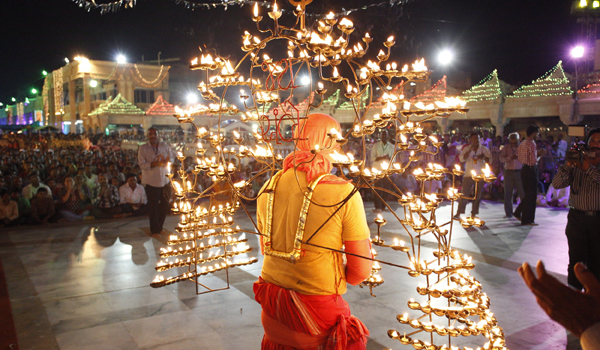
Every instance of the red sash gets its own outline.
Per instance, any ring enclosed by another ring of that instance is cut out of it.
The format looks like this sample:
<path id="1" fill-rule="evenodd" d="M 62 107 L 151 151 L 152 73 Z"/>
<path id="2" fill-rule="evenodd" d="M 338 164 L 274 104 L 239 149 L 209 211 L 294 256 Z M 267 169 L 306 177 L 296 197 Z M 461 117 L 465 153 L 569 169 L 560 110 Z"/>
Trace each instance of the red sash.
<path id="1" fill-rule="evenodd" d="M 338 295 L 305 295 L 265 282 L 261 277 L 253 286 L 256 301 L 260 303 L 263 309 L 263 326 L 265 330 L 265 336 L 262 343 L 262 350 L 362 350 L 366 349 L 366 344 L 369 332 L 364 324 L 357 318 L 351 315 L 348 304 Z"/>

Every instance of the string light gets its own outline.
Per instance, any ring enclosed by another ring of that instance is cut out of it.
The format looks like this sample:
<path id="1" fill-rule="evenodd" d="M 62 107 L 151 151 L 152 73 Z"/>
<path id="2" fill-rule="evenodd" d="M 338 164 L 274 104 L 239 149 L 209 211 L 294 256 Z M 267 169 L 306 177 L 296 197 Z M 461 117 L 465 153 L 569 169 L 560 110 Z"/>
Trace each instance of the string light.
<path id="1" fill-rule="evenodd" d="M 155 102 L 146 110 L 146 115 L 167 115 L 171 116 L 176 113 L 174 105 L 169 103 L 163 99 L 162 95 L 159 95 Z"/>
<path id="2" fill-rule="evenodd" d="M 48 76 L 46 75 L 43 86 L 42 93 L 42 100 L 44 113 L 44 117 L 48 117 L 49 115 L 49 90 L 50 80 Z"/>
<path id="3" fill-rule="evenodd" d="M 594 84 L 589 84 L 583 88 L 578 91 L 578 94 L 595 94 L 600 93 L 600 83 L 592 83 Z"/>
<path id="4" fill-rule="evenodd" d="M 60 68 L 54 71 L 53 70 L 52 79 L 54 87 L 54 109 L 55 115 L 60 115 L 64 113 L 64 102 L 63 79 L 63 73 L 62 68 Z"/>
<path id="5" fill-rule="evenodd" d="M 562 65 L 562 61 L 559 61 L 557 65 L 547 72 L 541 77 L 531 82 L 531 84 L 522 86 L 516 90 L 510 95 L 506 97 L 508 98 L 541 97 L 571 95 L 573 92 L 569 86 L 569 82 L 564 72 Z"/>
<path id="6" fill-rule="evenodd" d="M 138 68 L 138 64 L 133 64 L 134 70 L 132 70 L 134 78 L 138 84 L 147 88 L 154 88 L 160 85 L 165 78 L 167 77 L 170 66 L 167 66 L 166 71 L 164 65 L 161 65 L 159 72 L 154 80 L 150 81 L 146 80 L 141 74 Z M 164 70 L 164 75 L 163 73 Z"/>
<path id="7" fill-rule="evenodd" d="M 502 96 L 502 92 L 500 88 L 500 85 L 498 77 L 497 70 L 495 70 L 478 83 L 469 89 L 463 92 L 462 97 L 466 102 L 478 102 L 498 99 Z"/>
<path id="8" fill-rule="evenodd" d="M 100 104 L 97 109 L 89 113 L 88 115 L 113 114 L 143 115 L 145 112 L 135 105 L 128 101 L 120 93 L 113 99 L 110 97 L 104 102 Z"/>
<path id="9" fill-rule="evenodd" d="M 412 103 L 421 102 L 426 105 L 432 103 L 443 100 L 446 96 L 447 89 L 446 76 L 444 75 L 439 81 L 426 91 L 419 95 L 413 97 L 410 100 Z"/>
<path id="10" fill-rule="evenodd" d="M 198 2 L 183 0 L 168 0 L 182 6 L 189 10 L 204 9 L 206 10 L 221 7 L 225 10 L 230 6 L 240 5 L 239 6 L 259 4 L 261 6 L 269 8 L 274 4 L 270 1 L 238 0 L 221 0 L 221 2 Z M 119 0 L 107 3 L 98 4 L 93 0 L 72 0 L 80 7 L 89 12 L 93 10 L 99 10 L 101 14 L 113 13 L 123 8 L 133 8 L 138 0 Z M 403 5 L 412 0 L 389 0 L 373 4 L 370 4 L 359 7 L 348 9 L 338 13 L 332 14 L 335 17 L 349 14 L 361 10 L 365 10 L 374 7 Z M 316 16 L 320 17 L 320 14 L 304 14 L 309 17 Z"/>

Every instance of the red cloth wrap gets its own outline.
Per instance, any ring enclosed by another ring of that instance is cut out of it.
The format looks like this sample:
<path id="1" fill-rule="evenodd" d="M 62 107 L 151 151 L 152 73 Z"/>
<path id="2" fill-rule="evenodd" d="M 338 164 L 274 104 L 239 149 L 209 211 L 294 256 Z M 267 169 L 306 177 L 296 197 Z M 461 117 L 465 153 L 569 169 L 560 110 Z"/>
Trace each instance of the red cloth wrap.
<path id="1" fill-rule="evenodd" d="M 324 173 L 330 173 L 332 169 L 332 165 L 329 159 L 322 153 L 331 151 L 338 146 L 327 134 L 332 128 L 340 132 L 340 124 L 330 116 L 324 114 L 317 113 L 308 115 L 307 119 L 301 120 L 299 124 L 294 131 L 293 136 L 297 141 L 297 150 L 291 153 L 284 159 L 283 166 L 283 172 L 296 167 L 298 171 L 306 172 L 306 181 L 310 183 L 317 176 Z M 328 183 L 345 183 L 350 182 L 332 175 L 322 179 L 319 183 L 323 184 Z M 327 147 L 331 149 L 313 155 L 310 151 L 316 148 L 317 144 L 321 150 Z"/>
<path id="2" fill-rule="evenodd" d="M 369 332 L 365 325 L 357 318 L 351 315 L 349 306 L 340 295 L 305 295 L 265 282 L 261 277 L 253 286 L 256 301 L 261 304 L 263 311 L 263 325 L 265 332 L 261 349 L 266 350 L 365 350 Z"/>

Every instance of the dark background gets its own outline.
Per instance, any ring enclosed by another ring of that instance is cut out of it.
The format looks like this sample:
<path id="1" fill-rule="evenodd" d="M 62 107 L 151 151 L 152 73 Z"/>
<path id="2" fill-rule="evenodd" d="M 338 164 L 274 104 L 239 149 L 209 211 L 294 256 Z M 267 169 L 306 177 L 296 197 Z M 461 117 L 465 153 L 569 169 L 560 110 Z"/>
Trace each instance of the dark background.
<path id="1" fill-rule="evenodd" d="M 34 86 L 40 91 L 43 81 L 42 70 L 51 71 L 65 65 L 64 58 L 79 55 L 98 60 L 114 60 L 119 51 L 127 56 L 129 62 L 157 59 L 158 51 L 162 52 L 161 59 L 179 57 L 186 63 L 199 54 L 198 47 L 207 47 L 226 57 L 241 59 L 241 35 L 245 29 L 255 33 L 255 26 L 251 21 L 252 5 L 221 7 L 191 10 L 173 0 L 138 0 L 134 8 L 121 8 L 118 12 L 101 15 L 99 10 L 86 11 L 71 0 L 3 0 L 0 5 L 0 31 L 2 38 L 0 49 L 0 102 L 8 103 L 13 96 L 22 99 Z M 409 0 L 393 6 L 386 4 L 350 13 L 348 17 L 356 24 L 358 36 L 368 31 L 374 39 L 369 53 L 374 57 L 385 39 L 392 34 L 398 39 L 392 55 L 399 64 L 409 62 L 419 57 L 425 57 L 428 68 L 439 69 L 435 58 L 441 48 L 450 47 L 456 52 L 455 63 L 449 68 L 449 72 L 460 70 L 470 72 L 473 85 L 497 68 L 500 79 L 515 85 L 525 84 L 540 76 L 555 65 L 560 59 L 564 60 L 567 71 L 573 71 L 573 65 L 569 58 L 569 50 L 577 42 L 579 29 L 575 18 L 570 15 L 571 1 L 505 0 Z M 306 12 L 316 14 L 346 10 L 382 1 L 334 0 L 314 0 Z M 289 3 L 279 0 L 280 7 L 291 9 Z M 283 23 L 289 22 L 291 14 L 287 13 L 282 18 Z M 259 12 L 266 17 L 267 8 L 261 7 Z M 96 0 L 99 5 L 107 0 Z"/>

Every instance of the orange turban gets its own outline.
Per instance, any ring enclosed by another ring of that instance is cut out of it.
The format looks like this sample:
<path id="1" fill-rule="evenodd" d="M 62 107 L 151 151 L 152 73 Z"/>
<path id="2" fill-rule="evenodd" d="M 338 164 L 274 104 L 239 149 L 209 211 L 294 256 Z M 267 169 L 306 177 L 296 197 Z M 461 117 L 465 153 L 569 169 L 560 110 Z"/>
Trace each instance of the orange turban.
<path id="1" fill-rule="evenodd" d="M 316 113 L 308 115 L 307 119 L 301 120 L 293 134 L 294 139 L 297 140 L 297 149 L 286 157 L 283 164 L 283 172 L 295 167 L 300 171 L 305 172 L 307 182 L 311 182 L 317 176 L 324 173 L 330 173 L 332 169 L 332 163 L 321 153 L 330 151 L 337 147 L 327 135 L 332 128 L 340 132 L 341 130 L 340 125 L 335 119 L 330 116 L 325 114 Z M 323 179 L 322 183 L 338 183 L 347 181 L 331 176 Z M 317 144 L 320 150 L 327 147 L 331 148 L 331 150 L 322 151 L 314 155 L 310 151 L 317 148 Z"/>

